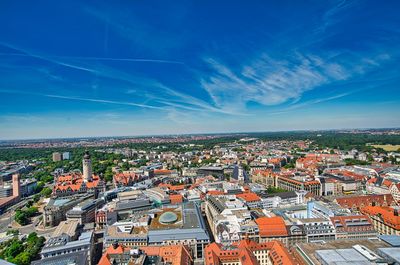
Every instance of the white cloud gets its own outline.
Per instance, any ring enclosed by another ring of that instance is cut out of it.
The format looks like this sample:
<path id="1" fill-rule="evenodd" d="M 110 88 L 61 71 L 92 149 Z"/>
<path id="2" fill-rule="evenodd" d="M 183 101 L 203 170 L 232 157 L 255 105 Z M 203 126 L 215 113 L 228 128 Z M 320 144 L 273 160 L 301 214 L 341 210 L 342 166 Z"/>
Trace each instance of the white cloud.
<path id="1" fill-rule="evenodd" d="M 365 58 L 363 59 L 353 55 L 349 57 L 337 55 L 333 58 L 328 56 L 318 56 L 311 54 L 301 54 L 297 51 L 294 55 L 286 57 L 282 59 L 276 59 L 263 54 L 249 63 L 233 69 L 222 63 L 212 58 L 206 58 L 205 61 L 213 73 L 201 79 L 202 86 L 209 94 L 216 106 L 224 110 L 235 112 L 246 109 L 246 104 L 250 102 L 256 102 L 263 105 L 278 105 L 286 102 L 290 100 L 298 101 L 304 93 L 326 84 L 346 80 L 357 74 L 362 74 L 372 67 L 378 66 L 380 62 L 389 58 L 378 55 L 367 59 L 376 63 L 365 63 Z"/>

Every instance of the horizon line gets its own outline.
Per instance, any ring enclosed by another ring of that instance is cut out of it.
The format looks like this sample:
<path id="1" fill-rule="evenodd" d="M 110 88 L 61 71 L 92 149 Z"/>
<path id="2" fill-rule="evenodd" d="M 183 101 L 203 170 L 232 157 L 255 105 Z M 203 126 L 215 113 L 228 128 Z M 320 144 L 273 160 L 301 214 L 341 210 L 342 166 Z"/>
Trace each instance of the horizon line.
<path id="1" fill-rule="evenodd" d="M 336 129 L 332 128 L 328 129 L 300 129 L 268 131 L 241 131 L 231 132 L 199 133 L 165 134 L 152 134 L 132 135 L 96 136 L 87 136 L 69 137 L 65 137 L 33 138 L 7 139 L 0 139 L 0 143 L 3 142 L 31 141 L 38 141 L 61 140 L 88 139 L 109 138 L 146 138 L 155 137 L 178 136 L 185 136 L 202 135 L 206 136 L 213 135 L 227 135 L 227 136 L 244 134 L 267 133 L 274 133 L 297 132 L 322 132 L 333 131 L 356 130 L 364 131 L 369 130 L 400 130 L 400 125 L 399 127 L 368 127 L 348 128 L 344 128 Z"/>

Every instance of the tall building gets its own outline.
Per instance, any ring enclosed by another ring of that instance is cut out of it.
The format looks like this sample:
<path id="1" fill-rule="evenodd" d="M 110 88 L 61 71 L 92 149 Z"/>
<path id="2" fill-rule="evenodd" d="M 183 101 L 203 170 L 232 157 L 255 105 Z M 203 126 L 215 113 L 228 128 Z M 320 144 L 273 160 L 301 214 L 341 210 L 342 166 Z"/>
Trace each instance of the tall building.
<path id="1" fill-rule="evenodd" d="M 52 155 L 53 162 L 57 162 L 62 160 L 62 154 L 58 152 L 54 152 Z"/>
<path id="2" fill-rule="evenodd" d="M 1 198 L 0 201 L 0 212 L 4 211 L 6 208 L 18 202 L 21 196 L 21 192 L 20 175 L 18 174 L 14 174 L 12 177 L 12 196 L 11 196 L 5 198 Z"/>
<path id="3" fill-rule="evenodd" d="M 91 182 L 92 180 L 92 165 L 89 152 L 87 151 L 86 150 L 83 160 L 83 178 L 84 182 Z"/>
<path id="4" fill-rule="evenodd" d="M 83 166 L 83 175 L 79 172 L 71 172 L 67 174 L 60 175 L 57 179 L 53 191 L 53 195 L 60 197 L 66 197 L 72 195 L 82 194 L 87 193 L 93 193 L 96 199 L 99 192 L 105 192 L 105 186 L 103 182 L 98 175 L 93 175 L 92 169 L 92 165 L 89 152 L 86 151 L 82 160 Z"/>
<path id="5" fill-rule="evenodd" d="M 14 174 L 12 177 L 13 194 L 13 198 L 14 197 L 18 199 L 19 199 L 21 195 L 21 191 L 20 176 L 19 174 Z"/>

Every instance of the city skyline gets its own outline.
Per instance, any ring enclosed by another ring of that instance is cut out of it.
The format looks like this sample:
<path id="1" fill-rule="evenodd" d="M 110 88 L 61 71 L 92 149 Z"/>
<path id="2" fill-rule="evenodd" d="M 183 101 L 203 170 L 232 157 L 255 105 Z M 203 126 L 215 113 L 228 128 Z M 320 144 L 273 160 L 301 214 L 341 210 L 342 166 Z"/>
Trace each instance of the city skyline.
<path id="1" fill-rule="evenodd" d="M 102 136 L 121 136 L 268 131 L 341 129 L 352 128 L 389 128 L 400 127 L 399 105 L 400 101 L 399 33 L 400 19 L 396 12 L 400 4 L 393 0 L 383 3 L 354 1 L 262 2 L 204 2 L 144 3 L 138 1 L 113 3 L 76 1 L 57 3 L 45 0 L 38 3 L 5 1 L 0 4 L 0 60 L 0 139 L 21 139 Z"/>

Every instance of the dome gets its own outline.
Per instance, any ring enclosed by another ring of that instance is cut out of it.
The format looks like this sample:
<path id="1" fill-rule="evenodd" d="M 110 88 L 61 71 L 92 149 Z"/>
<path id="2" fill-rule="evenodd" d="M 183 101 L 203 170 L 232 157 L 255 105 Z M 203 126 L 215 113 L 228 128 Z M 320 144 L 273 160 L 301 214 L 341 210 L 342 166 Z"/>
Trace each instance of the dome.
<path id="1" fill-rule="evenodd" d="M 171 224 L 176 222 L 178 218 L 177 214 L 176 214 L 172 212 L 166 212 L 162 214 L 161 215 L 159 218 L 159 222 L 162 224 Z"/>

